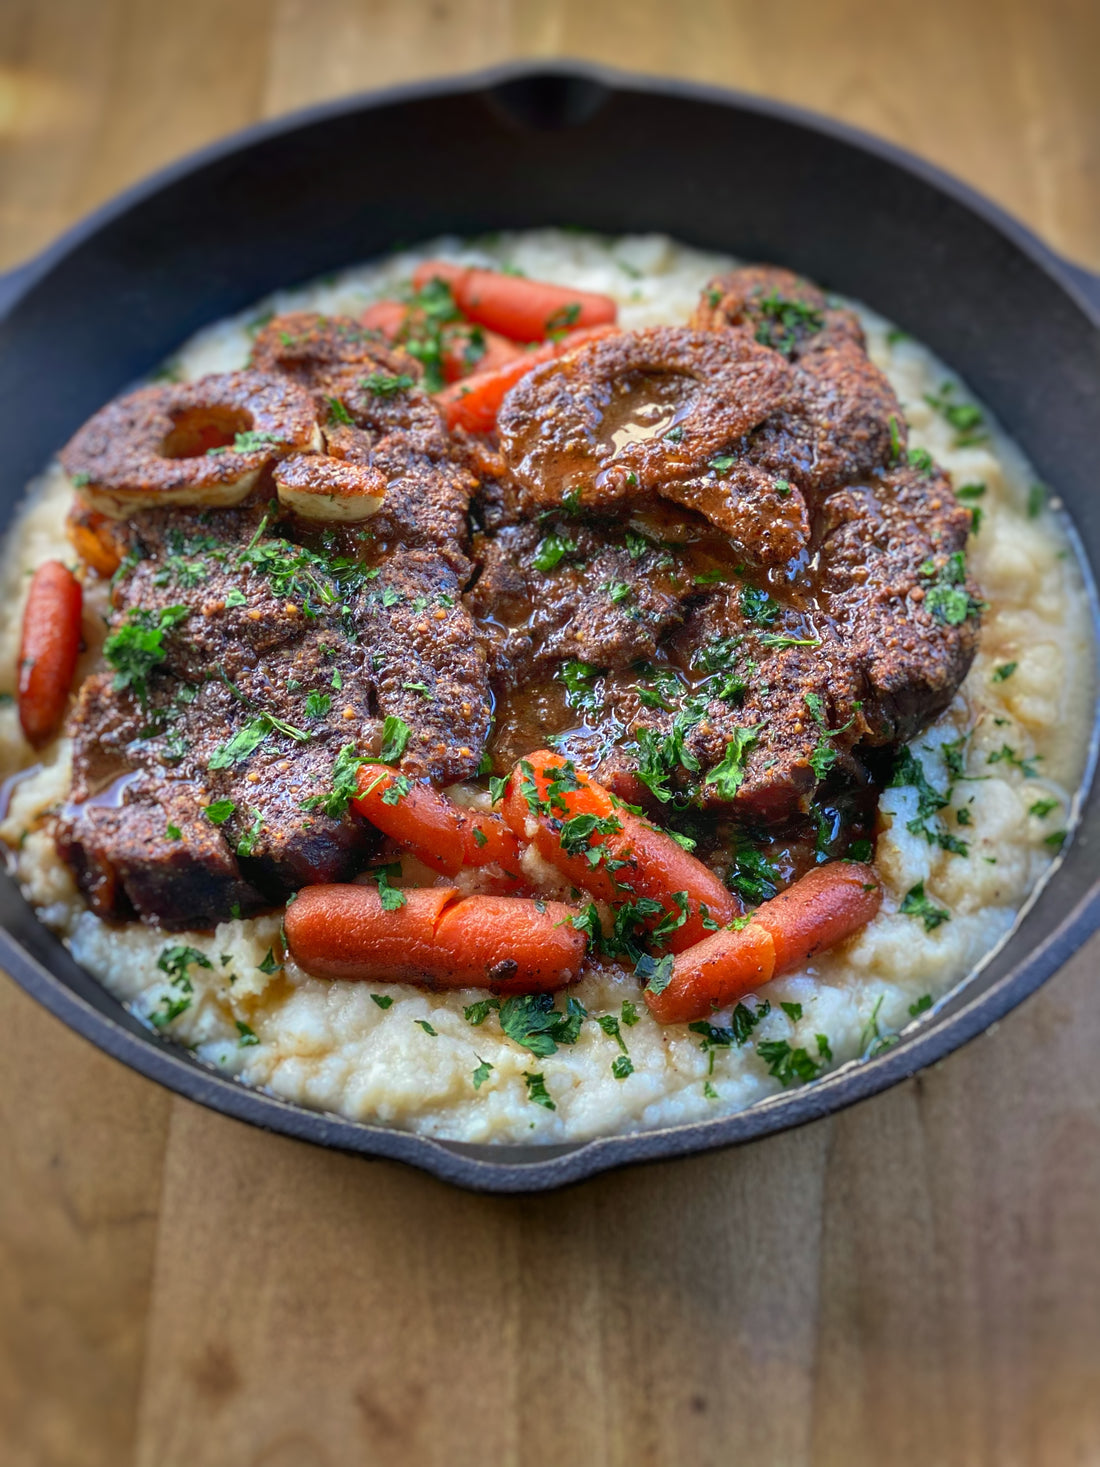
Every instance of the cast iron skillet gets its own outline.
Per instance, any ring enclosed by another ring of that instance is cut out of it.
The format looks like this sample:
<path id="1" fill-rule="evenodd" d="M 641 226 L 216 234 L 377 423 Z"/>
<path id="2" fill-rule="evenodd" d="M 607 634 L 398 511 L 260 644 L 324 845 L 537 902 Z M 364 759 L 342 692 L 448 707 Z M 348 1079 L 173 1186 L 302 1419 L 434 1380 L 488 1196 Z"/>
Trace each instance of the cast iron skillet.
<path id="1" fill-rule="evenodd" d="M 1071 512 L 1086 560 L 1100 565 L 1100 498 L 1096 484 L 1096 433 L 1100 418 L 1100 280 L 1058 259 L 1035 237 L 963 186 L 894 148 L 783 105 L 697 86 L 565 64 L 505 69 L 338 102 L 250 130 L 171 167 L 104 208 L 0 284 L 0 500 L 5 525 L 27 481 L 92 411 L 163 358 L 192 332 L 272 290 L 440 233 L 572 223 L 608 233 L 663 230 L 691 244 L 786 265 L 866 302 L 914 333 L 950 363 L 1005 422 Z M 326 1146 L 408 1161 L 459 1185 L 495 1191 L 545 1190 L 616 1166 L 730 1145 L 822 1117 L 905 1078 L 988 1028 L 1047 979 L 1100 923 L 1100 800 L 1093 790 L 1063 861 L 1009 938 L 962 991 L 883 1055 L 726 1118 L 636 1135 L 532 1148 L 445 1143 L 305 1110 L 222 1078 L 142 1027 L 39 925 L 9 878 L 0 878 L 0 963 L 39 1001 L 93 1043 L 149 1077 L 230 1116 Z"/>

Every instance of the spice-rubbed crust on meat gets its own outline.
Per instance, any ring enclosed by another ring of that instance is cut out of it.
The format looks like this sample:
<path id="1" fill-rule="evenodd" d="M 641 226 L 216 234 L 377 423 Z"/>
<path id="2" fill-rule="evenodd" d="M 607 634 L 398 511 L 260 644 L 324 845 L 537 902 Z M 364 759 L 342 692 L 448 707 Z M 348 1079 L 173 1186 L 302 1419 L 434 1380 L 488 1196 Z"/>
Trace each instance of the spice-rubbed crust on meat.
<path id="1" fill-rule="evenodd" d="M 970 665 L 978 637 L 978 596 L 961 569 L 970 516 L 927 456 L 907 462 L 903 417 L 892 390 L 867 357 L 858 321 L 789 272 L 757 267 L 721 276 L 705 288 L 692 327 L 606 333 L 531 369 L 508 393 L 480 457 L 466 435 L 449 436 L 413 356 L 353 320 L 300 312 L 268 321 L 254 342 L 250 372 L 145 390 L 107 408 L 73 440 L 63 460 L 98 495 L 136 493 L 113 590 L 112 671 L 87 681 L 73 717 L 75 791 L 58 824 L 58 844 L 96 911 L 178 925 L 260 908 L 304 884 L 350 877 L 377 841 L 351 807 L 312 798 L 337 763 L 378 753 L 387 717 L 405 729 L 401 770 L 442 785 L 509 762 L 578 723 L 566 685 L 578 666 L 602 683 L 601 707 L 584 715 L 597 771 L 656 812 L 668 799 L 768 824 L 804 816 L 821 782 L 837 773 L 866 784 L 860 750 L 905 741 L 947 705 Z M 205 442 L 234 403 L 252 414 L 234 448 Z M 210 482 L 249 498 L 241 509 L 209 507 Z M 149 496 L 190 493 L 188 509 L 150 511 Z M 203 811 L 225 801 L 233 813 L 213 829 Z M 177 838 L 150 842 L 165 809 Z M 943 615 L 945 587 L 965 610 Z M 662 691 L 647 696 L 646 670 Z"/>

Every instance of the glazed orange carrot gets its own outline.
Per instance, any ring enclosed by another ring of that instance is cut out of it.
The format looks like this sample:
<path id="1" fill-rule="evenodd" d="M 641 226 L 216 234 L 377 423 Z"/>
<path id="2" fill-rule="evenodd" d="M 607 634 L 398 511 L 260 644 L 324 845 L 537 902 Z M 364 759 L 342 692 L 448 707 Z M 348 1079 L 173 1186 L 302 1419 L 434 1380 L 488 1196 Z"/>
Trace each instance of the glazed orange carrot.
<path id="1" fill-rule="evenodd" d="M 87 504 L 77 495 L 69 511 L 66 522 L 66 535 L 82 561 L 104 578 L 110 578 L 121 564 L 121 555 L 115 535 L 120 525 Z"/>
<path id="2" fill-rule="evenodd" d="M 667 986 L 659 987 L 661 978 L 655 974 L 642 994 L 651 1013 L 661 1023 L 687 1022 L 707 1018 L 715 1011 L 767 983 L 775 974 L 775 946 L 771 932 L 751 921 L 741 929 L 722 928 L 675 958 Z"/>
<path id="3" fill-rule="evenodd" d="M 784 892 L 759 907 L 746 927 L 718 931 L 675 958 L 663 987 L 658 979 L 652 979 L 643 996 L 654 1017 L 663 1023 L 685 1022 L 707 1018 L 712 1012 L 731 1003 L 857 931 L 874 917 L 881 903 L 881 888 L 871 868 L 857 863 L 834 862 L 814 869 Z"/>
<path id="4" fill-rule="evenodd" d="M 442 409 L 449 428 L 462 427 L 471 432 L 488 434 L 495 426 L 498 412 L 507 392 L 533 368 L 562 356 L 587 341 L 607 334 L 616 328 L 607 325 L 587 328 L 570 333 L 561 339 L 521 353 L 499 366 L 489 370 L 481 370 L 459 382 L 451 384 L 435 395 L 435 400 Z"/>
<path id="5" fill-rule="evenodd" d="M 403 905 L 387 911 L 377 889 L 358 885 L 321 885 L 303 888 L 285 912 L 285 931 L 289 952 L 306 972 L 321 978 L 414 983 L 434 987 L 487 987 L 500 994 L 555 990 L 577 979 L 585 956 L 586 940 L 569 922 L 573 910 L 563 904 L 510 897 L 478 896 L 462 898 L 454 887 L 405 889 Z"/>
<path id="6" fill-rule="evenodd" d="M 782 973 L 801 966 L 818 952 L 831 947 L 866 924 L 876 915 L 882 901 L 882 888 L 872 868 L 862 863 L 837 861 L 814 868 L 790 887 L 759 907 L 752 918 L 771 933 L 775 945 L 776 973 Z"/>
<path id="7" fill-rule="evenodd" d="M 459 321 L 445 325 L 442 331 L 442 373 L 446 382 L 451 383 L 478 373 L 494 370 L 520 355 L 524 349 L 514 341 L 470 322 Z M 360 315 L 360 322 L 365 328 L 376 331 L 392 342 L 399 342 L 416 335 L 418 326 L 424 321 L 424 313 L 414 305 L 395 300 L 381 300 L 367 307 Z"/>
<path id="8" fill-rule="evenodd" d="M 413 276 L 414 286 L 419 290 L 436 278 L 443 280 L 450 286 L 456 304 L 468 318 L 515 341 L 541 341 L 554 332 L 572 328 L 614 323 L 617 318 L 617 305 L 610 297 L 484 269 L 463 267 L 445 261 L 428 261 L 418 267 Z"/>
<path id="9" fill-rule="evenodd" d="M 24 614 L 18 668 L 18 713 L 25 736 L 36 748 L 49 740 L 57 730 L 63 718 L 81 644 L 82 626 L 82 589 L 80 583 L 60 561 L 47 561 L 37 569 L 32 579 Z"/>
<path id="10" fill-rule="evenodd" d="M 520 864 L 521 849 L 515 835 L 498 815 L 462 808 L 429 785 L 412 782 L 385 764 L 362 765 L 358 774 L 359 793 L 352 801 L 356 809 L 380 831 L 415 853 L 426 864 L 443 874 L 454 875 L 464 867 L 480 867 L 495 863 L 516 876 L 522 875 Z"/>
<path id="11" fill-rule="evenodd" d="M 373 303 L 364 309 L 359 318 L 361 325 L 366 329 L 380 332 L 384 336 L 391 339 L 396 337 L 404 325 L 409 313 L 409 308 L 405 303 L 395 300 L 381 300 Z"/>
<path id="12" fill-rule="evenodd" d="M 667 835 L 615 802 L 609 792 L 559 755 L 542 750 L 517 763 L 504 792 L 502 810 L 505 823 L 578 888 L 614 905 L 642 898 L 658 904 L 660 909 L 640 919 L 650 930 L 660 927 L 668 949 L 677 953 L 699 942 L 716 923 L 724 924 L 734 916 L 739 906 L 714 873 Z"/>
<path id="13" fill-rule="evenodd" d="M 457 325 L 444 330 L 442 368 L 445 381 L 450 384 L 478 375 L 494 371 L 517 360 L 523 360 L 528 354 L 522 346 L 492 331 L 474 326 Z"/>

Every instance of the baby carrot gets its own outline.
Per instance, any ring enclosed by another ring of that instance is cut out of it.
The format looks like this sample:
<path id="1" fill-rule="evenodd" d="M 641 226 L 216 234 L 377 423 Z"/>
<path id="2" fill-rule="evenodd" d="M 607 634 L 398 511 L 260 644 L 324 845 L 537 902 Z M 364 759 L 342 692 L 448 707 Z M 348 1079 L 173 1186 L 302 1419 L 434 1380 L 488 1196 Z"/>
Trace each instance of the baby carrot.
<path id="1" fill-rule="evenodd" d="M 607 334 L 615 328 L 607 326 L 596 326 L 569 333 L 559 341 L 549 342 L 530 351 L 525 351 L 496 367 L 479 371 L 442 389 L 434 398 L 443 412 L 449 428 L 462 427 L 471 432 L 488 433 L 495 428 L 498 411 L 508 391 L 534 367 L 563 356 L 586 341 Z"/>
<path id="2" fill-rule="evenodd" d="M 359 316 L 360 324 L 366 329 L 376 331 L 388 339 L 394 339 L 405 324 L 410 309 L 405 303 L 395 300 L 379 300 L 366 307 Z"/>
<path id="3" fill-rule="evenodd" d="M 76 496 L 69 511 L 66 522 L 66 534 L 81 560 L 104 578 L 110 578 L 120 566 L 122 556 L 114 534 L 119 530 L 119 522 L 111 520 L 100 512 L 93 509 Z"/>
<path id="4" fill-rule="evenodd" d="M 21 726 L 28 741 L 37 747 L 47 742 L 57 730 L 63 718 L 81 644 L 82 628 L 82 589 L 80 583 L 60 561 L 46 561 L 36 571 L 31 582 L 23 620 L 18 667 L 18 709 Z"/>
<path id="5" fill-rule="evenodd" d="M 663 988 L 656 974 L 642 994 L 651 1013 L 661 1023 L 675 1023 L 707 1018 L 715 1011 L 767 983 L 775 975 L 775 947 L 771 932 L 751 920 L 742 929 L 723 928 L 679 955 L 672 964 L 671 978 Z"/>
<path id="6" fill-rule="evenodd" d="M 543 749 L 516 764 L 505 789 L 502 808 L 503 818 L 520 840 L 526 840 L 573 884 L 612 905 L 639 898 L 660 904 L 660 910 L 642 919 L 651 930 L 659 927 L 668 947 L 676 953 L 699 942 L 714 925 L 727 923 L 737 911 L 734 899 L 714 873 L 667 835 L 615 802 L 609 792 L 560 756 Z"/>
<path id="7" fill-rule="evenodd" d="M 831 947 L 866 924 L 876 915 L 882 901 L 882 889 L 872 868 L 861 863 L 837 861 L 814 868 L 790 887 L 759 907 L 753 919 L 770 932 L 775 943 L 776 973 L 782 973 L 801 966 L 818 952 Z"/>
<path id="8" fill-rule="evenodd" d="M 435 279 L 443 280 L 450 286 L 456 305 L 470 319 L 516 341 L 541 341 L 555 331 L 613 323 L 617 320 L 617 305 L 610 297 L 484 269 L 463 267 L 445 261 L 428 261 L 417 267 L 412 282 L 418 291 Z"/>
<path id="9" fill-rule="evenodd" d="M 739 929 L 724 928 L 678 955 L 665 982 L 652 978 L 644 994 L 647 1006 L 660 1023 L 701 1020 L 778 976 L 801 965 L 818 952 L 832 946 L 872 920 L 881 903 L 881 888 L 871 868 L 856 863 L 832 862 L 811 871 L 785 891 L 756 909 L 749 924 Z"/>
<path id="10" fill-rule="evenodd" d="M 554 990 L 578 978 L 587 942 L 569 921 L 573 910 L 563 904 L 508 897 L 478 896 L 462 898 L 454 887 L 405 889 L 401 906 L 384 908 L 379 891 L 360 885 L 320 885 L 303 888 L 286 909 L 285 930 L 289 952 L 306 972 L 318 978 L 412 983 L 435 987 L 484 987 L 503 994 Z"/>
<path id="11" fill-rule="evenodd" d="M 519 840 L 498 815 L 461 807 L 427 784 L 412 782 L 384 764 L 365 764 L 358 773 L 359 792 L 352 802 L 357 810 L 379 830 L 413 852 L 426 864 L 443 874 L 455 876 L 462 867 L 480 867 L 495 863 L 514 875 L 521 876 Z"/>
<path id="12" fill-rule="evenodd" d="M 494 370 L 522 354 L 522 348 L 515 341 L 464 320 L 446 324 L 442 331 L 442 373 L 446 382 L 451 383 L 470 376 L 473 372 L 482 373 Z M 365 328 L 378 332 L 391 342 L 403 342 L 417 334 L 425 319 L 423 312 L 414 305 L 395 300 L 380 300 L 367 307 L 360 315 L 360 322 Z"/>

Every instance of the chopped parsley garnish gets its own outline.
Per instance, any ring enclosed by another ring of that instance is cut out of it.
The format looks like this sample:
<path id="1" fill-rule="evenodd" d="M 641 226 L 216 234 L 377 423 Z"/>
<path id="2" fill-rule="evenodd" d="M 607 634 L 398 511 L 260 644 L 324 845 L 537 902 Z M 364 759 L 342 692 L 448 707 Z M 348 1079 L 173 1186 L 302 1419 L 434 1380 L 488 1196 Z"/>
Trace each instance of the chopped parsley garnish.
<path id="1" fill-rule="evenodd" d="M 354 419 L 344 403 L 340 398 L 331 396 L 325 398 L 332 419 L 342 425 L 347 426 L 354 426 Z"/>
<path id="2" fill-rule="evenodd" d="M 171 823 L 167 823 L 165 833 L 165 838 L 174 841 L 178 841 L 182 839 L 182 833 L 180 827 Z"/>
<path id="3" fill-rule="evenodd" d="M 805 702 L 814 721 L 823 731 L 810 757 L 809 764 L 818 781 L 824 779 L 837 761 L 838 751 L 830 741 L 847 731 L 854 722 L 861 704 L 857 702 L 854 706 L 855 710 L 845 724 L 835 729 L 829 729 L 822 697 L 816 693 L 808 693 L 805 697 Z"/>
<path id="4" fill-rule="evenodd" d="M 179 945 L 171 945 L 162 950 L 157 961 L 157 968 L 168 975 L 171 982 L 182 986 L 186 983 L 189 992 L 190 984 L 186 976 L 186 969 L 192 965 L 208 969 L 213 968 L 210 960 L 200 951 L 191 946 Z"/>
<path id="5" fill-rule="evenodd" d="M 443 361 L 446 348 L 443 327 L 462 318 L 449 284 L 437 277 L 428 282 L 411 296 L 409 323 L 404 334 L 403 347 L 424 366 L 422 385 L 425 391 L 431 393 L 440 391 L 444 385 Z"/>
<path id="6" fill-rule="evenodd" d="M 407 898 L 404 892 L 391 884 L 391 877 L 400 875 L 400 862 L 392 862 L 368 870 L 365 875 L 376 883 L 382 908 L 388 912 L 398 910 L 406 905 Z"/>
<path id="7" fill-rule="evenodd" d="M 797 346 L 800 335 L 817 333 L 824 327 L 824 315 L 821 310 L 784 296 L 776 289 L 758 297 L 754 303 L 762 318 L 755 331 L 756 340 L 762 344 L 789 356 Z"/>
<path id="8" fill-rule="evenodd" d="M 919 568 L 920 576 L 932 582 L 926 586 L 924 604 L 930 615 L 943 624 L 960 625 L 968 616 L 975 615 L 987 608 L 985 603 L 970 596 L 965 587 L 966 571 L 965 556 L 960 550 L 949 555 L 943 567 L 937 568 L 933 560 L 926 560 Z"/>
<path id="9" fill-rule="evenodd" d="M 331 694 L 312 691 L 307 696 L 305 706 L 306 717 L 312 720 L 317 720 L 325 717 L 329 711 L 333 702 Z"/>
<path id="10" fill-rule="evenodd" d="M 621 1014 L 621 1021 L 624 1026 L 629 1027 L 633 1027 L 639 1020 L 638 1012 L 635 1004 L 629 1000 L 625 1000 L 622 1005 Z"/>
<path id="11" fill-rule="evenodd" d="M 273 948 L 269 948 L 267 953 L 261 963 L 257 965 L 259 970 L 269 976 L 282 967 L 282 963 L 275 958 Z"/>
<path id="12" fill-rule="evenodd" d="M 899 908 L 902 914 L 913 916 L 922 919 L 926 932 L 931 932 L 942 923 L 950 919 L 950 913 L 946 910 L 938 907 L 926 896 L 923 880 L 914 885 L 906 894 Z"/>
<path id="13" fill-rule="evenodd" d="M 532 559 L 532 563 L 535 569 L 541 572 L 548 572 L 556 567 L 563 558 L 577 550 L 577 543 L 553 531 L 539 541 Z"/>
<path id="14" fill-rule="evenodd" d="M 427 1020 L 421 1019 L 417 1019 L 413 1022 L 427 1034 L 432 1037 L 438 1037 L 438 1032 Z"/>
<path id="15" fill-rule="evenodd" d="M 984 419 L 981 410 L 974 404 L 954 401 L 955 384 L 947 380 L 942 385 L 938 395 L 925 394 L 925 401 L 935 410 L 939 412 L 951 427 L 955 429 L 954 447 L 958 448 L 977 445 L 988 440 L 988 433 L 984 431 Z"/>
<path id="16" fill-rule="evenodd" d="M 949 772 L 957 778 L 965 778 L 965 747 L 969 736 L 965 734 L 955 740 L 943 743 L 940 747 L 940 753 Z"/>
<path id="17" fill-rule="evenodd" d="M 925 994 L 912 1003 L 908 1007 L 908 1011 L 911 1017 L 915 1018 L 932 1008 L 933 1001 L 930 994 Z"/>
<path id="18" fill-rule="evenodd" d="M 802 1019 L 803 1013 L 802 1005 L 797 1002 L 781 1002 L 780 1006 L 783 1011 L 792 1022 L 796 1022 Z"/>
<path id="19" fill-rule="evenodd" d="M 479 1063 L 476 1069 L 472 1073 L 472 1082 L 475 1090 L 480 1089 L 483 1084 L 487 1081 L 494 1068 L 492 1064 L 479 1058 Z"/>
<path id="20" fill-rule="evenodd" d="M 149 1020 L 156 1028 L 163 1029 L 177 1018 L 190 1007 L 193 986 L 186 970 L 193 965 L 209 969 L 213 967 L 210 961 L 202 952 L 192 947 L 183 945 L 171 945 L 162 950 L 157 961 L 157 968 L 166 974 L 172 987 L 176 989 L 178 996 L 165 995 L 161 998 L 159 1008 L 149 1014 Z"/>
<path id="21" fill-rule="evenodd" d="M 725 454 L 716 456 L 710 460 L 708 466 L 712 469 L 719 475 L 723 475 L 727 473 L 737 461 L 736 455 Z"/>
<path id="22" fill-rule="evenodd" d="M 929 475 L 934 469 L 934 461 L 931 455 L 926 449 L 918 447 L 908 449 L 907 459 L 910 466 L 918 470 L 922 475 Z"/>
<path id="23" fill-rule="evenodd" d="M 577 302 L 571 302 L 559 308 L 546 321 L 545 329 L 548 336 L 558 332 L 564 331 L 574 326 L 579 319 L 581 312 L 581 304 Z"/>
<path id="24" fill-rule="evenodd" d="M 950 791 L 944 794 L 929 782 L 921 763 L 907 746 L 903 746 L 896 756 L 889 787 L 912 787 L 916 789 L 918 799 L 917 814 L 906 823 L 906 827 L 911 833 L 923 835 L 928 842 L 950 852 L 964 856 L 968 854 L 968 846 L 945 829 L 941 821 L 933 817 L 950 803 Z"/>
<path id="25" fill-rule="evenodd" d="M 1055 851 L 1059 851 L 1065 842 L 1068 832 L 1065 830 L 1060 830 L 1051 833 L 1044 837 L 1044 844 Z"/>
<path id="26" fill-rule="evenodd" d="M 745 838 L 739 838 L 733 851 L 733 863 L 726 877 L 727 887 L 749 904 L 757 905 L 776 896 L 781 879 L 777 866 L 765 856 Z"/>
<path id="27" fill-rule="evenodd" d="M 1045 485 L 1037 482 L 1031 485 L 1028 493 L 1027 504 L 1027 514 L 1029 518 L 1037 518 L 1041 513 L 1047 502 L 1049 491 Z"/>
<path id="28" fill-rule="evenodd" d="M 247 858 L 252 856 L 263 827 L 263 819 L 260 811 L 254 808 L 250 812 L 252 816 L 252 822 L 249 828 L 239 839 L 236 848 L 236 855 Z"/>
<path id="29" fill-rule="evenodd" d="M 968 501 L 979 499 L 987 493 L 987 485 L 983 482 L 974 482 L 960 486 L 956 491 L 956 497 L 961 500 Z"/>
<path id="30" fill-rule="evenodd" d="M 541 1073 L 534 1073 L 524 1072 L 523 1077 L 527 1087 L 528 1101 L 549 1110 L 556 1110 L 556 1105 L 548 1093 L 545 1083 L 545 1076 Z"/>
<path id="31" fill-rule="evenodd" d="M 360 385 L 367 391 L 376 396 L 389 397 L 412 388 L 416 385 L 414 377 L 405 374 L 393 375 L 375 372 L 362 379 Z"/>
<path id="32" fill-rule="evenodd" d="M 142 608 L 131 608 L 121 624 L 107 637 L 103 648 L 104 656 L 114 670 L 113 690 L 117 692 L 130 688 L 143 705 L 148 697 L 148 680 L 153 670 L 165 660 L 167 655 L 163 645 L 165 634 L 189 616 L 190 608 L 180 605 L 163 608 L 156 614 Z"/>
<path id="33" fill-rule="evenodd" d="M 555 1009 L 552 995 L 545 993 L 512 996 L 499 1004 L 499 1018 L 502 1031 L 509 1038 L 540 1058 L 554 1054 L 559 1044 L 572 1044 L 576 1042 L 588 1010 L 573 996 L 567 997 L 564 1012 Z"/>
<path id="34" fill-rule="evenodd" d="M 604 588 L 608 593 L 613 604 L 618 605 L 631 599 L 634 594 L 634 588 L 628 582 L 613 582 L 606 583 Z"/>
<path id="35" fill-rule="evenodd" d="M 207 450 L 207 456 L 214 456 L 229 452 L 244 454 L 256 452 L 268 446 L 281 444 L 284 440 L 277 435 L 269 432 L 257 430 L 247 430 L 236 433 L 232 445 L 212 448 Z"/>
<path id="36" fill-rule="evenodd" d="M 669 732 L 663 735 L 644 727 L 638 727 L 634 742 L 627 747 L 637 760 L 637 776 L 662 803 L 668 803 L 676 797 L 667 782 L 679 767 L 693 774 L 699 770 L 699 759 L 684 746 L 685 736 L 696 720 L 690 712 L 682 712 L 677 715 Z"/>
<path id="37" fill-rule="evenodd" d="M 392 996 L 372 993 L 370 996 L 372 1000 L 380 1009 L 385 1010 L 392 1006 L 393 1002 Z"/>
<path id="38" fill-rule="evenodd" d="M 278 733 L 298 741 L 307 741 L 309 736 L 306 732 L 266 712 L 260 714 L 237 732 L 228 742 L 216 749 L 208 764 L 209 770 L 220 770 L 244 761 L 272 734 Z"/>
<path id="39" fill-rule="evenodd" d="M 774 622 L 780 611 L 780 605 L 763 589 L 746 585 L 742 592 L 740 600 L 741 610 L 746 619 L 761 626 L 770 627 Z"/>
<path id="40" fill-rule="evenodd" d="M 671 711 L 675 701 L 681 697 L 684 691 L 683 685 L 677 675 L 671 668 L 641 662 L 635 664 L 633 670 L 641 677 L 645 677 L 648 681 L 636 683 L 635 690 L 640 702 L 647 707 Z"/>
<path id="41" fill-rule="evenodd" d="M 1017 669 L 1018 665 L 1017 661 L 1014 661 L 998 666 L 994 670 L 990 680 L 994 683 L 1000 683 L 1005 681 L 1012 676 Z"/>
<path id="42" fill-rule="evenodd" d="M 1043 798 L 1034 802 L 1029 808 L 1029 814 L 1038 818 L 1043 818 L 1053 811 L 1060 803 L 1057 799 L 1051 798 Z"/>
<path id="43" fill-rule="evenodd" d="M 248 1024 L 240 1020 L 236 1020 L 235 1024 L 238 1032 L 238 1047 L 242 1048 L 254 1046 L 260 1043 L 259 1038 Z"/>
<path id="44" fill-rule="evenodd" d="M 364 757 L 357 755 L 353 743 L 348 743 L 341 747 L 333 763 L 331 788 L 327 794 L 312 796 L 301 803 L 304 810 L 319 810 L 331 818 L 339 819 L 346 813 L 351 799 L 358 794 L 358 770 L 367 761 Z"/>
<path id="45" fill-rule="evenodd" d="M 411 780 L 407 776 L 399 774 L 393 777 L 389 785 L 381 797 L 381 803 L 393 807 L 397 806 L 401 800 L 410 793 L 412 786 Z M 481 839 L 477 844 L 484 844 L 486 839 L 480 830 L 475 828 L 474 835 L 476 840 L 480 835 Z"/>
<path id="46" fill-rule="evenodd" d="M 567 705 L 572 709 L 585 712 L 597 710 L 600 702 L 595 683 L 605 675 L 603 670 L 590 664 L 574 660 L 562 664 L 555 673 L 555 679 L 564 685 Z"/>
<path id="47" fill-rule="evenodd" d="M 638 959 L 635 971 L 637 977 L 645 981 L 646 991 L 659 996 L 672 980 L 674 956 L 671 952 L 657 958 L 643 953 Z"/>
<path id="48" fill-rule="evenodd" d="M 895 463 L 899 462 L 902 456 L 902 442 L 900 426 L 897 416 L 892 414 L 888 418 L 891 452 L 891 461 Z"/>
<path id="49" fill-rule="evenodd" d="M 720 799 L 728 801 L 733 800 L 745 777 L 745 761 L 748 753 L 756 742 L 759 731 L 764 725 L 760 723 L 752 726 L 734 728 L 721 761 L 710 770 L 703 783 L 713 785 Z"/>
<path id="50" fill-rule="evenodd" d="M 762 646 L 777 649 L 783 649 L 797 646 L 818 647 L 822 645 L 821 639 L 816 637 L 804 638 L 781 633 L 763 633 L 760 640 Z"/>
<path id="51" fill-rule="evenodd" d="M 561 826 L 559 837 L 562 847 L 568 856 L 585 856 L 593 866 L 599 863 L 603 848 L 593 847 L 592 836 L 597 835 L 610 835 L 622 831 L 622 824 L 615 816 L 601 817 L 587 813 L 568 818 Z"/>
<path id="52" fill-rule="evenodd" d="M 754 1030 L 771 1011 L 770 1001 L 763 1000 L 754 1010 L 739 1002 L 733 1010 L 730 1030 L 721 1032 L 731 1034 L 732 1042 L 738 1047 L 742 1047 L 751 1037 Z"/>
<path id="53" fill-rule="evenodd" d="M 879 1024 L 879 1015 L 885 995 L 880 994 L 874 1006 L 869 1019 L 863 1028 L 859 1042 L 860 1051 L 865 1058 L 873 1058 L 898 1042 L 898 1036 L 894 1034 L 883 1034 Z"/>
<path id="54" fill-rule="evenodd" d="M 378 757 L 380 762 L 388 764 L 397 763 L 404 754 L 411 732 L 409 725 L 397 715 L 388 715 L 384 718 L 381 747 Z"/>
<path id="55" fill-rule="evenodd" d="M 992 765 L 1001 762 L 1005 762 L 1019 769 L 1026 778 L 1038 778 L 1038 772 L 1035 765 L 1043 756 L 1037 755 L 1022 758 L 1011 746 L 1004 744 L 1001 749 L 990 753 L 987 758 L 987 764 Z"/>
<path id="56" fill-rule="evenodd" d="M 756 1052 L 767 1065 L 769 1074 L 780 1081 L 785 1088 L 798 1082 L 805 1083 L 816 1079 L 822 1067 L 821 1061 L 814 1059 L 805 1048 L 793 1048 L 786 1040 L 759 1040 L 756 1046 Z"/>
<path id="57" fill-rule="evenodd" d="M 500 1001 L 496 999 L 485 999 L 464 1007 L 463 1013 L 465 1021 L 472 1025 L 479 1026 L 485 1021 L 489 1013 L 500 1008 Z"/>
<path id="58" fill-rule="evenodd" d="M 621 1033 L 619 1018 L 614 1015 L 607 1014 L 596 1016 L 596 1022 L 605 1034 L 616 1041 L 623 1055 L 629 1052 Z"/>
<path id="59" fill-rule="evenodd" d="M 620 1054 L 612 1063 L 611 1070 L 613 1077 L 618 1080 L 623 1080 L 634 1072 L 633 1062 L 628 1054 Z"/>

